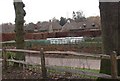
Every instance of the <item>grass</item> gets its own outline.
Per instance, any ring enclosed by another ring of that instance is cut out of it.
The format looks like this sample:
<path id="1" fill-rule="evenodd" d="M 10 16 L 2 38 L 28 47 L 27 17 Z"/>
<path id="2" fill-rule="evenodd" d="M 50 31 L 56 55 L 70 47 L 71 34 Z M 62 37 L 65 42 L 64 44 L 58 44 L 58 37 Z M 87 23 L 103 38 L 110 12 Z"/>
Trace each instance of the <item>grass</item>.
<path id="1" fill-rule="evenodd" d="M 98 73 L 101 71 L 99 70 L 93 69 L 81 68 L 75 68 L 83 71 L 91 72 Z"/>
<path id="2" fill-rule="evenodd" d="M 67 68 L 74 69 L 78 69 L 82 71 L 92 72 L 97 73 L 99 73 L 101 71 L 96 69 L 92 69 L 84 68 L 74 67 L 62 66 L 57 66 L 55 67 Z"/>
<path id="3" fill-rule="evenodd" d="M 95 73 L 99 73 L 99 70 L 92 69 L 82 68 L 69 67 L 65 66 L 57 66 L 55 67 L 67 68 L 74 69 L 78 69 L 82 71 L 92 72 Z M 78 74 L 72 74 L 73 76 L 77 76 L 79 78 L 92 79 L 97 79 L 97 77 L 93 76 L 84 75 Z M 48 70 L 48 73 L 54 73 L 63 74 L 61 75 L 65 74 L 65 72 L 61 72 L 56 70 Z"/>
<path id="4" fill-rule="evenodd" d="M 79 43 L 81 44 L 76 44 L 74 45 L 72 44 L 73 47 L 76 47 L 80 49 L 82 47 L 86 48 L 89 47 L 95 46 L 96 47 L 101 47 L 102 43 L 102 42 L 95 40 L 89 39 L 91 40 L 88 39 L 84 42 Z M 69 67 L 65 66 L 57 66 L 55 67 L 67 68 L 74 69 L 78 69 L 82 71 L 92 72 L 95 73 L 99 73 L 99 70 L 92 69 L 82 68 Z M 73 74 L 74 76 L 78 76 L 83 78 L 87 78 L 96 79 L 96 77 L 84 75 L 77 74 Z M 7 52 L 7 57 L 11 59 L 12 58 L 15 56 L 15 53 L 11 52 Z M 55 70 L 48 70 L 48 73 L 52 73 L 50 74 L 55 73 L 59 74 L 63 74 L 66 72 L 59 72 Z M 33 70 L 39 68 L 37 69 L 41 70 L 40 67 L 41 66 L 29 66 L 28 68 Z M 8 46 L 12 46 L 15 44 L 9 44 L 11 45 L 7 44 Z M 2 52 L 0 52 L 0 57 L 2 57 Z M 13 64 L 14 63 L 10 63 L 11 67 Z M 54 46 L 56 47 L 55 44 Z M 40 45 L 40 44 L 39 43 L 39 45 Z M 5 44 L 5 46 L 6 46 L 6 45 Z"/>
<path id="5" fill-rule="evenodd" d="M 61 66 L 53 66 L 55 67 L 66 68 L 75 69 L 79 70 L 78 69 L 82 71 L 92 72 L 95 73 L 99 73 L 99 70 L 92 69 L 82 68 L 75 67 Z M 56 70 L 47 69 L 48 76 L 51 77 L 52 74 L 57 74 L 61 76 L 64 76 L 65 74 L 65 72 L 61 72 Z M 72 76 L 75 76 L 79 78 L 84 78 L 87 79 L 85 78 L 90 79 L 97 79 L 97 77 L 84 75 L 78 74 L 72 74 Z M 37 66 L 33 65 L 35 66 L 30 65 L 32 66 L 28 65 L 30 66 L 26 67 L 27 68 L 30 70 L 35 71 L 39 72 L 37 71 L 41 72 L 41 70 L 40 66 L 35 65 Z M 15 55 L 10 52 L 7 53 L 10 55 Z M 12 61 L 11 64 L 9 61 L 9 65 L 12 66 L 13 65 Z"/>

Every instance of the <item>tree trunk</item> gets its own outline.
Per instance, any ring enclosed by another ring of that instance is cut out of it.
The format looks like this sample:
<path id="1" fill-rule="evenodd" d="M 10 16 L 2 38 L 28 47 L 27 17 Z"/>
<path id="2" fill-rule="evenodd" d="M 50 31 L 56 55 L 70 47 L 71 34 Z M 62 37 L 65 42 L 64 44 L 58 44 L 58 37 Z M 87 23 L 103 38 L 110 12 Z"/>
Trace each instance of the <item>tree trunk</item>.
<path id="1" fill-rule="evenodd" d="M 102 30 L 103 46 L 103 51 L 104 53 L 109 55 L 113 53 L 113 51 L 116 51 L 118 54 L 119 49 L 117 48 L 119 48 L 118 43 L 120 43 L 119 38 L 118 40 L 119 35 L 118 37 L 119 34 L 117 33 L 120 33 L 118 29 L 119 29 L 118 26 L 119 28 L 118 23 L 119 25 L 118 21 L 119 22 L 118 18 L 118 14 L 119 6 L 118 8 L 119 3 L 117 2 L 100 2 L 100 6 L 99 4 L 100 9 L 101 21 Z M 101 62 L 100 72 L 102 73 L 111 74 L 111 64 L 110 60 L 102 59 Z M 118 73 L 120 74 L 120 70 Z M 119 68 L 118 69 L 119 71 Z"/>
<path id="2" fill-rule="evenodd" d="M 19 49 L 24 49 L 24 44 L 25 46 L 24 41 L 24 17 L 26 14 L 23 8 L 25 7 L 24 3 L 22 2 L 14 2 L 15 16 L 16 14 L 15 23 L 15 29 L 16 39 L 15 37 L 16 44 L 16 48 Z M 18 53 L 15 55 L 15 59 L 18 60 L 25 60 L 25 55 L 22 53 Z"/>
<path id="3" fill-rule="evenodd" d="M 119 17 L 118 22 L 118 44 L 116 45 L 118 45 L 117 49 L 118 47 L 117 52 L 117 54 L 120 55 L 120 3 L 119 1 L 118 8 L 118 19 Z M 120 68 L 119 70 L 120 66 L 120 58 L 118 61 L 118 76 L 120 76 Z"/>

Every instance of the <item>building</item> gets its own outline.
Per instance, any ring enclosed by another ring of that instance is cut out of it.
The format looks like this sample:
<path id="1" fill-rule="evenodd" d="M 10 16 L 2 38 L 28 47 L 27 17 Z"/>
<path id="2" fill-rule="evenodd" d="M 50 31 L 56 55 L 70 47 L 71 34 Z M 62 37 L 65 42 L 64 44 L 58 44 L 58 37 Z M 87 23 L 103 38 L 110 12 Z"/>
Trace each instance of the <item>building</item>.
<path id="1" fill-rule="evenodd" d="M 83 21 L 76 23 L 78 22 L 72 21 L 74 22 L 67 22 L 63 27 L 61 31 L 63 32 L 64 31 L 77 31 L 86 30 L 97 29 L 101 28 L 94 22 L 90 21 L 85 20 L 87 21 Z"/>
<path id="2" fill-rule="evenodd" d="M 82 37 L 65 37 L 61 38 L 47 38 L 48 41 L 50 41 L 50 44 L 78 44 L 83 41 L 84 41 L 84 38 Z"/>
<path id="3" fill-rule="evenodd" d="M 14 33 L 15 27 L 15 25 L 10 23 L 5 23 L 1 25 L 0 24 L 0 28 L 2 31 L 0 32 L 5 33 Z"/>
<path id="4" fill-rule="evenodd" d="M 58 22 L 42 22 L 41 26 L 39 30 L 41 32 L 57 32 L 61 31 L 61 27 L 62 29 L 61 24 L 60 26 Z"/>

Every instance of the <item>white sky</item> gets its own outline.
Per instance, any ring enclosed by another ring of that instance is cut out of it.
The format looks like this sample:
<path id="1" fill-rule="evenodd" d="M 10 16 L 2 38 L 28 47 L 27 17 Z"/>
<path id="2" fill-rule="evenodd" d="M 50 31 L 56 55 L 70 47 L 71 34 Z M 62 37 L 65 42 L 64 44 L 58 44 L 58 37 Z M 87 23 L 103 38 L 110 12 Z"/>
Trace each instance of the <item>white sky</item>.
<path id="1" fill-rule="evenodd" d="M 75 11 L 82 10 L 87 18 L 89 16 L 94 16 L 99 15 L 99 0 L 21 0 L 25 3 L 26 7 L 24 8 L 27 14 L 26 13 L 25 19 L 26 23 L 32 22 L 36 23 L 38 21 L 48 21 L 48 20 L 53 18 L 54 17 L 58 19 L 62 16 L 63 17 L 67 17 L 72 18 L 72 12 Z M 0 16 L 0 24 L 3 23 L 11 22 L 14 23 L 15 17 L 14 7 L 13 4 L 13 0 L 0 0 L 0 11 L 1 9 Z"/>

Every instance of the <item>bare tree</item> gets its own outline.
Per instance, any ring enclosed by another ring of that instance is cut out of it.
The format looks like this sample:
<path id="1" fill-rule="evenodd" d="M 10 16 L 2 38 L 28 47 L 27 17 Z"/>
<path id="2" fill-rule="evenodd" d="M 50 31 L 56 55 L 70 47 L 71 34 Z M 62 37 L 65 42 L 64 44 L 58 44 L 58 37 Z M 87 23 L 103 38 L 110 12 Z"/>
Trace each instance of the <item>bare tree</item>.
<path id="1" fill-rule="evenodd" d="M 77 22 L 84 21 L 86 19 L 84 14 L 82 10 L 81 12 L 80 10 L 76 12 L 73 11 L 73 19 Z"/>
<path id="2" fill-rule="evenodd" d="M 15 37 L 16 44 L 16 48 L 19 49 L 24 49 L 24 44 L 25 46 L 24 39 L 24 24 L 25 20 L 24 22 L 24 17 L 26 14 L 24 9 L 23 9 L 25 6 L 23 2 L 21 1 L 23 0 L 14 0 L 14 4 L 15 14 L 15 29 L 16 39 Z M 16 54 L 15 57 L 16 60 L 25 60 L 25 55 L 22 53 L 18 53 L 20 54 Z"/>
<path id="3" fill-rule="evenodd" d="M 120 55 L 119 50 L 120 50 L 119 46 L 120 47 L 119 45 L 120 41 L 119 41 L 120 39 L 118 39 L 119 37 L 119 32 L 120 30 L 119 25 L 120 27 L 119 21 L 120 17 L 118 20 L 119 14 L 118 15 L 119 11 L 118 13 L 119 9 L 119 3 L 117 2 L 100 2 L 99 5 L 100 3 L 99 8 L 100 6 L 101 23 L 102 30 L 103 46 L 103 51 L 104 53 L 109 55 L 114 53 L 112 52 L 115 51 L 116 51 L 118 55 Z M 111 64 L 110 60 L 102 59 L 101 62 L 100 72 L 102 73 L 111 74 Z M 120 60 L 118 60 L 118 73 L 120 76 Z"/>
<path id="4" fill-rule="evenodd" d="M 118 30 L 117 28 L 118 32 L 118 36 L 117 49 L 117 54 L 120 55 L 120 1 L 118 4 Z M 116 62 L 118 62 L 118 76 L 120 76 L 120 59 Z"/>

